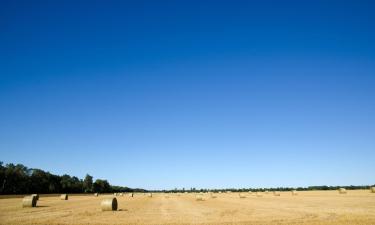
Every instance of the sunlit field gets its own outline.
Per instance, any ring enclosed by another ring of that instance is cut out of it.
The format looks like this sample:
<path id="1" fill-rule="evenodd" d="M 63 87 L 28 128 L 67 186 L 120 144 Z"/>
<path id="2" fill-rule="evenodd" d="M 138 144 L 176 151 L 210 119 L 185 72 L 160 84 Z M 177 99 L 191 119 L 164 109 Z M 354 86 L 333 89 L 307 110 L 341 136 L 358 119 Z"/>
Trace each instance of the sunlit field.
<path id="1" fill-rule="evenodd" d="M 345 194 L 340 194 L 336 191 L 300 191 L 296 197 L 289 192 L 280 192 L 280 196 L 274 196 L 272 192 L 258 196 L 254 193 L 243 193 L 245 197 L 240 198 L 238 193 L 216 193 L 216 198 L 211 198 L 210 194 L 203 193 L 203 201 L 196 201 L 196 194 L 166 194 L 160 193 L 154 194 L 152 198 L 140 193 L 136 193 L 133 198 L 127 195 L 116 197 L 118 201 L 118 210 L 102 212 L 100 206 L 100 201 L 113 195 L 101 195 L 97 197 L 90 195 L 70 195 L 68 201 L 60 200 L 60 196 L 48 195 L 41 195 L 36 208 L 22 208 L 22 196 L 3 196 L 0 200 L 0 224 L 18 225 L 29 224 L 67 224 L 71 225 L 92 224 L 264 224 L 346 224 L 371 225 L 375 224 L 375 193 L 371 193 L 367 190 L 349 191 Z"/>

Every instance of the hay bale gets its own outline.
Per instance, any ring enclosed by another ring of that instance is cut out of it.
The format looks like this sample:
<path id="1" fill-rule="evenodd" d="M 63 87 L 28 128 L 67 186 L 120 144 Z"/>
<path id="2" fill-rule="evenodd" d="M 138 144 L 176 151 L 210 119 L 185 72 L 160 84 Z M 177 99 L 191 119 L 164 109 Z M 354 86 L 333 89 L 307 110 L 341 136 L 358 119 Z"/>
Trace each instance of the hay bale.
<path id="1" fill-rule="evenodd" d="M 98 197 L 99 194 L 98 193 L 94 193 L 94 196 L 97 197 Z"/>
<path id="2" fill-rule="evenodd" d="M 371 187 L 370 190 L 371 193 L 375 193 L 375 187 Z"/>
<path id="3" fill-rule="evenodd" d="M 39 200 L 39 194 L 33 194 L 30 196 L 35 196 L 37 201 Z"/>
<path id="4" fill-rule="evenodd" d="M 68 194 L 62 194 L 60 197 L 61 200 L 68 200 Z"/>
<path id="5" fill-rule="evenodd" d="M 101 205 L 101 210 L 104 211 L 116 211 L 118 207 L 117 199 L 114 197 L 110 197 L 112 198 L 109 198 L 102 200 Z"/>
<path id="6" fill-rule="evenodd" d="M 345 188 L 339 188 L 338 192 L 339 190 L 339 194 L 346 194 L 347 192 Z"/>
<path id="7" fill-rule="evenodd" d="M 37 201 L 36 196 L 30 195 L 32 196 L 25 196 L 22 201 L 22 207 L 36 207 Z"/>
<path id="8" fill-rule="evenodd" d="M 213 198 L 217 198 L 217 196 L 212 193 L 210 193 L 210 197 Z"/>
<path id="9" fill-rule="evenodd" d="M 203 195 L 202 194 L 198 194 L 197 196 L 196 194 L 196 200 L 199 201 L 203 201 L 204 199 L 203 200 Z"/>
<path id="10" fill-rule="evenodd" d="M 118 194 L 121 196 L 123 196 L 123 193 Z"/>
<path id="11" fill-rule="evenodd" d="M 152 193 L 148 193 L 148 197 L 152 198 L 153 194 L 152 196 Z"/>
<path id="12" fill-rule="evenodd" d="M 256 192 L 256 196 L 258 197 L 262 197 L 262 194 L 260 192 Z"/>
<path id="13" fill-rule="evenodd" d="M 246 197 L 243 193 L 239 193 L 239 198 L 246 198 Z"/>
<path id="14" fill-rule="evenodd" d="M 269 191 L 267 190 L 266 189 L 265 194 L 269 194 Z"/>
<path id="15" fill-rule="evenodd" d="M 273 194 L 275 196 L 280 196 L 280 193 L 278 191 L 274 191 Z"/>
<path id="16" fill-rule="evenodd" d="M 129 193 L 129 197 L 134 197 L 134 193 Z"/>
<path id="17" fill-rule="evenodd" d="M 297 190 L 292 190 L 291 192 L 293 196 L 298 195 Z"/>

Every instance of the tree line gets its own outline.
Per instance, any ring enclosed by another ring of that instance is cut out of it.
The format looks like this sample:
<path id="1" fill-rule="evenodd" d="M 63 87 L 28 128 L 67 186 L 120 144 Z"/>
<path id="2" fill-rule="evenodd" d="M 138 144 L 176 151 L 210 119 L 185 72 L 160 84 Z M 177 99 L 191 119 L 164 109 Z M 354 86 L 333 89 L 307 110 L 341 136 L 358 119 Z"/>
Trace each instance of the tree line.
<path id="1" fill-rule="evenodd" d="M 87 174 L 83 180 L 75 176 L 71 176 L 66 174 L 61 176 L 52 174 L 48 172 L 38 169 L 28 168 L 21 164 L 14 164 L 10 163 L 5 165 L 0 161 L 0 194 L 25 194 L 38 193 L 42 194 L 53 193 L 102 193 L 125 192 L 147 192 L 146 190 L 137 188 L 136 190 L 128 187 L 116 186 L 110 185 L 107 180 L 97 179 L 94 181 L 91 175 Z M 198 189 L 194 188 L 186 189 L 159 190 L 153 190 L 153 192 L 169 192 L 173 193 L 192 192 L 224 192 L 228 191 L 235 192 L 246 192 L 251 191 L 255 192 L 270 191 L 285 191 L 296 190 L 300 191 L 311 190 L 336 190 L 341 187 L 348 189 L 346 190 L 365 189 L 369 189 L 370 187 L 375 185 L 351 185 L 349 186 L 320 186 L 298 187 L 287 187 L 265 188 L 244 188 L 238 189 L 234 188 L 218 189 Z"/>
<path id="2" fill-rule="evenodd" d="M 156 192 L 177 193 L 182 193 L 186 192 L 190 193 L 201 192 L 228 192 L 226 191 L 235 192 L 250 192 L 248 191 L 254 192 L 275 191 L 290 191 L 294 190 L 301 191 L 325 190 L 337 190 L 340 188 L 344 188 L 348 190 L 352 190 L 371 189 L 369 188 L 375 186 L 375 184 L 373 185 L 357 185 L 335 186 L 328 186 L 324 185 L 320 186 L 296 187 L 282 187 L 260 188 L 235 188 L 213 189 L 199 189 L 195 188 L 185 189 L 186 188 L 178 189 L 176 188 L 172 190 L 154 190 L 151 192 Z"/>
<path id="3" fill-rule="evenodd" d="M 146 190 L 140 189 L 134 189 L 126 187 L 110 185 L 107 180 L 97 179 L 94 181 L 91 175 L 87 174 L 83 180 L 75 176 L 71 176 L 66 174 L 61 176 L 52 174 L 48 172 L 38 169 L 29 168 L 21 164 L 14 164 L 10 163 L 5 165 L 0 161 L 0 194 L 22 194 L 41 193 L 45 194 L 50 193 L 101 193 L 124 192 L 131 192 L 135 191 L 142 192 Z"/>

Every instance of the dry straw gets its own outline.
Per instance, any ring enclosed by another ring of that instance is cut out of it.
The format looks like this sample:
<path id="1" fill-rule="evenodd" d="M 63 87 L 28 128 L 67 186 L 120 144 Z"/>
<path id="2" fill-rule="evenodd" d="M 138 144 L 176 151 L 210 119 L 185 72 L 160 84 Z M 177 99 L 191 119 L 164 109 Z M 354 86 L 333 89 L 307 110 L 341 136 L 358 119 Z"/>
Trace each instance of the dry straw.
<path id="1" fill-rule="evenodd" d="M 375 193 L 375 187 L 371 187 L 370 190 L 371 193 Z"/>
<path id="2" fill-rule="evenodd" d="M 266 189 L 265 194 L 268 194 L 270 192 L 267 190 Z"/>
<path id="3" fill-rule="evenodd" d="M 256 192 L 256 196 L 258 197 L 262 197 L 262 194 L 260 192 Z"/>
<path id="4" fill-rule="evenodd" d="M 211 192 L 210 195 L 211 198 L 217 198 L 216 194 L 215 196 L 214 193 Z"/>
<path id="5" fill-rule="evenodd" d="M 134 193 L 129 193 L 129 197 L 134 197 Z"/>
<path id="6" fill-rule="evenodd" d="M 61 200 L 68 200 L 68 194 L 62 194 L 60 197 Z"/>
<path id="7" fill-rule="evenodd" d="M 36 196 L 30 195 L 32 196 L 25 196 L 22 201 L 22 206 L 25 207 L 36 207 L 37 201 Z"/>
<path id="8" fill-rule="evenodd" d="M 203 201 L 204 199 L 203 200 L 203 195 L 202 194 L 198 194 L 197 196 L 196 194 L 196 200 L 199 201 Z"/>
<path id="9" fill-rule="evenodd" d="M 114 197 L 110 197 L 112 198 L 109 198 L 102 200 L 101 205 L 101 210 L 104 211 L 116 211 L 118 207 L 117 199 Z"/>
<path id="10" fill-rule="evenodd" d="M 239 198 L 246 198 L 245 194 L 241 193 L 239 193 Z"/>
<path id="11" fill-rule="evenodd" d="M 35 196 L 37 201 L 39 200 L 39 194 L 33 194 L 30 196 Z"/>
<path id="12" fill-rule="evenodd" d="M 346 194 L 347 192 L 345 188 L 339 188 L 339 190 L 338 190 L 340 194 Z"/>
<path id="13" fill-rule="evenodd" d="M 152 196 L 152 193 L 148 193 L 148 197 L 152 198 L 153 194 Z"/>
<path id="14" fill-rule="evenodd" d="M 98 197 L 99 194 L 98 193 L 94 193 L 94 196 L 97 197 Z"/>
<path id="15" fill-rule="evenodd" d="M 292 190 L 291 192 L 293 196 L 298 195 L 297 191 L 296 190 Z"/>
<path id="16" fill-rule="evenodd" d="M 280 193 L 277 191 L 275 191 L 273 192 L 274 196 L 280 196 Z"/>

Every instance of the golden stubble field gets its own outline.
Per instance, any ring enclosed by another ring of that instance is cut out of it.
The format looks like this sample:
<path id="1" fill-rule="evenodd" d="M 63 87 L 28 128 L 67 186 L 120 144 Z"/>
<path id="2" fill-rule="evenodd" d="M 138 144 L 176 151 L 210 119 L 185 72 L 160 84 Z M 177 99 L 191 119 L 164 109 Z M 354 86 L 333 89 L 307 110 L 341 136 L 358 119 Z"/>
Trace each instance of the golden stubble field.
<path id="1" fill-rule="evenodd" d="M 292 196 L 290 192 L 280 192 L 282 196 L 274 196 L 271 192 L 267 194 L 263 193 L 262 197 L 258 197 L 254 194 L 245 193 L 246 198 L 239 198 L 238 193 L 226 193 L 216 194 L 217 198 L 210 198 L 209 194 L 203 194 L 205 201 L 196 201 L 195 194 L 169 194 L 169 199 L 163 194 L 155 194 L 150 198 L 142 194 L 135 194 L 133 198 L 126 195 L 117 197 L 119 205 L 119 211 L 102 212 L 100 206 L 101 200 L 111 195 L 103 195 L 96 197 L 91 195 L 81 196 L 70 196 L 68 201 L 61 200 L 58 196 L 41 196 L 37 208 L 22 208 L 21 204 L 22 198 L 0 198 L 0 224 L 14 225 L 37 224 L 67 224 L 72 225 L 95 224 L 227 224 L 260 224 L 264 225 L 271 224 L 338 224 L 375 225 L 375 194 L 365 190 L 350 191 L 346 194 L 340 194 L 336 191 L 312 191 L 298 192 L 298 196 Z"/>

